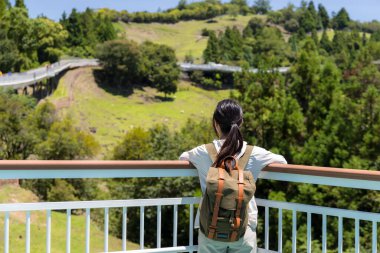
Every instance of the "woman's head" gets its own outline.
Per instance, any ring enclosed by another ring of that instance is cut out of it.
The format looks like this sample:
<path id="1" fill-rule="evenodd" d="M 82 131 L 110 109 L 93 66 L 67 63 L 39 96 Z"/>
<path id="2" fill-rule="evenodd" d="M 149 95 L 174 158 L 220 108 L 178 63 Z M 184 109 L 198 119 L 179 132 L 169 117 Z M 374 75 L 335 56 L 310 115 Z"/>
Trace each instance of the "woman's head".
<path id="1" fill-rule="evenodd" d="M 243 144 L 243 138 L 241 133 L 239 129 L 243 122 L 243 112 L 241 106 L 235 101 L 230 99 L 226 99 L 219 102 L 214 112 L 213 117 L 213 126 L 216 133 L 219 137 L 225 140 L 214 164 L 214 166 L 220 166 L 222 160 L 228 156 L 232 156 L 241 151 Z"/>

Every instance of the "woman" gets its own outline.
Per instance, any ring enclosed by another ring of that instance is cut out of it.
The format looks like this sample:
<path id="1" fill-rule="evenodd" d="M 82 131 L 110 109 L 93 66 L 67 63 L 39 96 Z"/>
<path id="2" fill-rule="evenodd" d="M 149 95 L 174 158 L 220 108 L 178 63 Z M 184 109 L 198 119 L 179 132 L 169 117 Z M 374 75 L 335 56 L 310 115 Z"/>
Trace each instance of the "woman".
<path id="1" fill-rule="evenodd" d="M 243 156 L 247 147 L 247 143 L 243 139 L 240 129 L 243 122 L 243 112 L 241 106 L 235 101 L 230 99 L 226 99 L 219 102 L 213 114 L 213 127 L 220 140 L 214 140 L 213 143 L 217 151 L 217 155 L 215 164 L 220 164 L 223 159 L 229 156 L 234 156 L 238 159 Z M 248 210 L 248 225 L 244 236 L 237 241 L 231 242 L 222 242 L 207 238 L 201 231 L 199 231 L 198 244 L 198 252 L 203 253 L 220 253 L 224 252 L 233 253 L 257 253 L 256 237 L 257 215 L 257 208 L 254 196 L 249 203 Z M 179 159 L 189 161 L 197 168 L 199 176 L 202 193 L 205 194 L 206 181 L 208 170 L 213 163 L 208 153 L 205 145 L 201 145 L 189 151 L 183 153 Z M 283 156 L 274 154 L 260 147 L 254 146 L 245 169 L 251 172 L 255 180 L 257 179 L 259 174 L 263 168 L 272 163 L 287 163 Z M 199 211 L 197 215 L 195 227 L 199 229 Z"/>

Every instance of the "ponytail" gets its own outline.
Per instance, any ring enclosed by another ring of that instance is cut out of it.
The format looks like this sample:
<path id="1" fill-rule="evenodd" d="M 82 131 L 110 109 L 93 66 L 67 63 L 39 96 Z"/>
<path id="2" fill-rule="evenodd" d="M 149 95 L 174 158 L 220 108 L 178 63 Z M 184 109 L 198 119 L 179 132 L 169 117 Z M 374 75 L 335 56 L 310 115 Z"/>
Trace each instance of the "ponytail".
<path id="1" fill-rule="evenodd" d="M 238 103 L 231 99 L 227 99 L 219 102 L 213 116 L 213 124 L 215 132 L 217 123 L 223 134 L 226 138 L 216 159 L 213 166 L 219 167 L 222 163 L 225 158 L 229 156 L 233 156 L 240 152 L 243 146 L 243 137 L 241 132 L 239 128 L 243 121 L 243 114 L 242 109 Z"/>

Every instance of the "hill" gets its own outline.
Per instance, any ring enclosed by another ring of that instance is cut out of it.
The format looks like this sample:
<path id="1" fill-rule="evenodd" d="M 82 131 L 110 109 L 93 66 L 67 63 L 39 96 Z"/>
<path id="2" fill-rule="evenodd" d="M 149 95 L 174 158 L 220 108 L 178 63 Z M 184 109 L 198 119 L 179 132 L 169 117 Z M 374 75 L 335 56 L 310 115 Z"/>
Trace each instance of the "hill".
<path id="1" fill-rule="evenodd" d="M 58 86 L 52 96 L 47 98 L 56 105 L 61 115 L 69 115 L 81 129 L 93 131 L 96 140 L 102 145 L 102 152 L 98 158 L 103 158 L 121 139 L 128 130 L 134 127 L 138 127 L 149 128 L 157 123 L 163 123 L 168 125 L 171 130 L 179 130 L 186 122 L 190 118 L 211 117 L 214 108 L 219 100 L 229 97 L 230 90 L 213 91 L 209 91 L 192 86 L 188 81 L 180 81 L 178 92 L 171 98 L 165 99 L 163 94 L 152 88 L 148 87 L 144 87 L 140 89 L 135 89 L 132 94 L 126 94 L 127 91 L 100 87 L 95 80 L 92 68 L 80 68 L 68 72 L 62 77 Z"/>
<path id="2" fill-rule="evenodd" d="M 148 24 L 140 23 L 128 23 L 120 22 L 114 24 L 122 37 L 134 40 L 140 43 L 146 40 L 150 40 L 156 43 L 159 43 L 167 45 L 175 49 L 178 60 L 183 61 L 185 57 L 185 55 L 190 54 L 196 59 L 196 62 L 201 62 L 203 50 L 206 48 L 208 37 L 202 36 L 201 32 L 203 28 L 216 31 L 216 32 L 225 30 L 227 26 L 231 27 L 235 26 L 242 30 L 247 24 L 252 17 L 258 17 L 265 18 L 264 15 L 252 15 L 242 16 L 240 15 L 235 18 L 225 15 L 214 18 L 212 22 L 205 20 L 182 21 L 175 24 L 152 23 Z"/>
<path id="3" fill-rule="evenodd" d="M 12 212 L 10 220 L 10 252 L 25 252 L 25 218 L 26 214 L 23 212 Z M 46 212 L 31 212 L 31 252 L 45 252 L 46 238 Z M 58 212 L 52 212 L 51 235 L 51 252 L 58 253 L 65 252 L 66 238 L 66 213 Z M 0 203 L 37 202 L 38 198 L 33 193 L 18 186 L 12 185 L 5 185 L 1 187 L 0 196 Z M 85 252 L 85 215 L 71 215 L 71 252 Z M 91 233 L 90 252 L 101 252 L 103 249 L 103 231 L 99 229 L 93 221 L 90 226 Z M 110 235 L 109 238 L 109 249 L 113 251 L 121 250 L 121 240 Z M 128 241 L 128 249 L 139 249 L 138 245 Z M 4 215 L 0 215 L 0 228 L 4 226 Z M 4 238 L 4 230 L 0 229 L 0 238 Z M 4 251 L 4 245 L 0 242 L 0 252 Z"/>

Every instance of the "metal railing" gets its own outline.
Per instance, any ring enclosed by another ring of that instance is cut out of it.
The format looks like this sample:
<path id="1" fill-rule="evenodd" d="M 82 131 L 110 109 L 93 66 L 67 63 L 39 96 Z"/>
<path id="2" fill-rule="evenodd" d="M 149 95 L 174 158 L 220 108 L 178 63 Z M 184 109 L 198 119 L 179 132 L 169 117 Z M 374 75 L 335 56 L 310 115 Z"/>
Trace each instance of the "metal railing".
<path id="1" fill-rule="evenodd" d="M 23 88 L 28 86 L 53 77 L 59 74 L 63 71 L 70 69 L 79 67 L 94 66 L 98 66 L 99 64 L 97 59 L 72 59 L 68 60 L 62 60 L 47 66 L 34 69 L 26 72 L 18 73 L 4 73 L 0 78 L 0 87 L 8 89 L 18 89 Z"/>
<path id="2" fill-rule="evenodd" d="M 192 252 L 197 250 L 197 245 L 193 245 L 194 229 L 194 205 L 198 204 L 201 199 L 193 197 L 183 198 L 89 201 L 50 202 L 44 203 L 8 203 L 0 204 L 0 213 L 4 213 L 4 253 L 9 253 L 10 216 L 12 212 L 26 212 L 25 231 L 25 243 L 26 253 L 30 252 L 30 237 L 31 211 L 46 211 L 46 252 L 50 253 L 51 243 L 51 213 L 55 210 L 66 210 L 66 252 L 70 253 L 71 231 L 71 211 L 77 209 L 85 209 L 86 225 L 85 236 L 86 252 L 90 252 L 90 221 L 91 209 L 104 209 L 104 252 L 109 252 L 108 242 L 109 228 L 109 208 L 118 208 L 122 210 L 123 223 L 122 228 L 122 246 L 119 252 Z M 9 179 L 13 178 L 26 179 L 61 178 L 126 178 L 145 177 L 157 178 L 164 177 L 197 176 L 197 172 L 188 162 L 180 161 L 0 161 L 0 179 Z M 299 214 L 307 214 L 307 252 L 312 252 L 312 217 L 316 215 L 322 216 L 322 252 L 327 252 L 327 219 L 331 217 L 338 217 L 338 252 L 343 252 L 343 221 L 350 220 L 355 220 L 355 252 L 360 252 L 360 223 L 364 221 L 372 223 L 371 252 L 377 253 L 378 239 L 380 235 L 377 227 L 380 222 L 380 214 L 376 213 L 276 201 L 261 199 L 257 199 L 258 206 L 265 209 L 264 218 L 264 248 L 259 250 L 263 252 L 283 252 L 283 211 L 292 212 L 292 252 L 297 252 L 297 223 Z M 380 190 L 380 171 L 371 171 L 292 165 L 271 164 L 259 174 L 259 178 L 292 182 L 339 186 L 361 189 Z M 140 250 L 127 251 L 127 213 L 129 208 L 139 208 L 140 222 L 139 240 Z M 157 211 L 156 248 L 146 249 L 144 245 L 145 207 L 154 207 Z M 162 224 L 161 210 L 162 206 L 173 206 L 173 240 L 172 247 L 161 248 L 161 236 Z M 178 245 L 177 239 L 178 225 L 178 208 L 184 204 L 189 210 L 189 243 L 185 245 Z M 270 234 L 270 213 L 274 210 L 278 216 L 277 224 L 272 224 L 279 228 L 276 235 L 278 244 L 277 249 L 271 249 L 269 244 Z"/>

